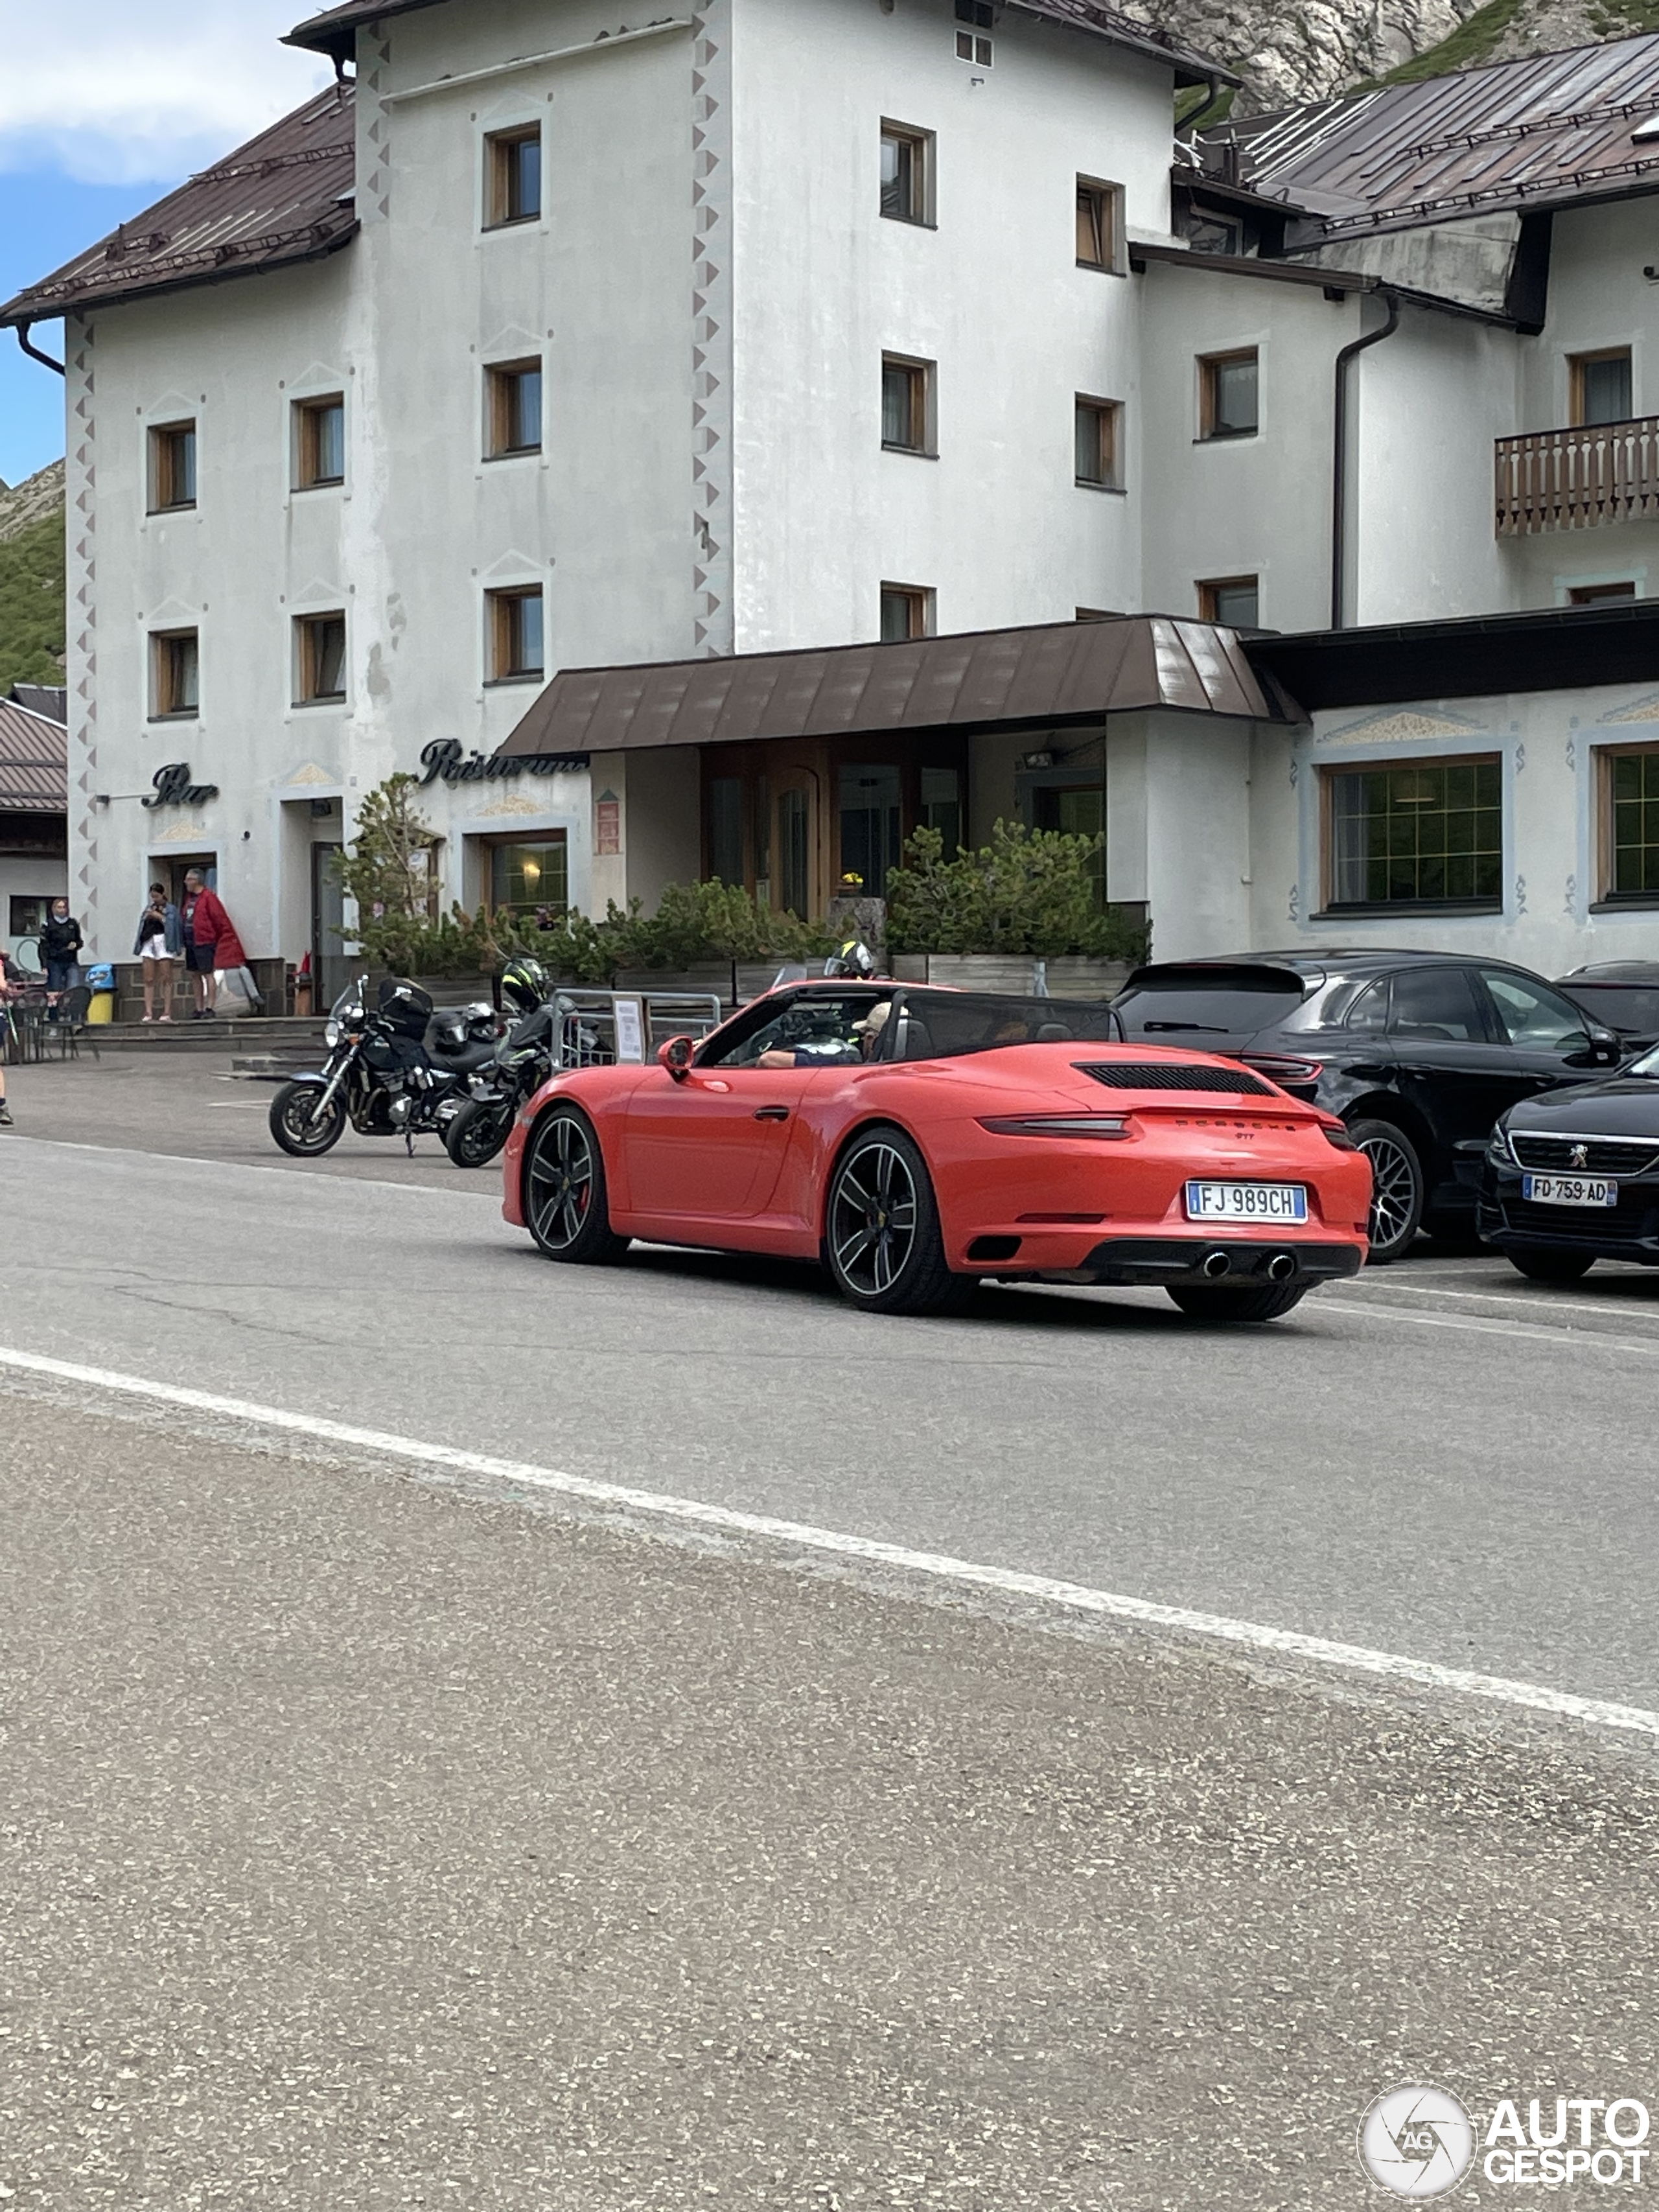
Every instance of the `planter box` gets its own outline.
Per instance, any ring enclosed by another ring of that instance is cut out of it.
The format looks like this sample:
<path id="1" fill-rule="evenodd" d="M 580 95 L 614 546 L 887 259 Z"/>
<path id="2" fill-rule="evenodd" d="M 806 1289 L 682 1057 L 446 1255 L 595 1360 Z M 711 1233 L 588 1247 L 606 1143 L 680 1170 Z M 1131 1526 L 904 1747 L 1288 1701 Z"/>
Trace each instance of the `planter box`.
<path id="1" fill-rule="evenodd" d="M 1038 960 L 1025 955 L 899 954 L 891 961 L 894 980 L 1017 994 L 1096 1000 L 1110 1000 L 1121 988 L 1129 972 L 1127 963 L 1075 956 Z"/>

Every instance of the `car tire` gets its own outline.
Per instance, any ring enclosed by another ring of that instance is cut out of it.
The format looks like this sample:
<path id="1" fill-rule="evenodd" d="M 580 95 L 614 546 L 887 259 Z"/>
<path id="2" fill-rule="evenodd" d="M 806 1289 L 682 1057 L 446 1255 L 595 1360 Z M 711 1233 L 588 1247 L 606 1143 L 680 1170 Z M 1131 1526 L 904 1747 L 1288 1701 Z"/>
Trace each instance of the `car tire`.
<path id="1" fill-rule="evenodd" d="M 1413 1142 L 1396 1124 L 1382 1119 L 1359 1119 L 1347 1124 L 1349 1136 L 1371 1163 L 1374 1187 L 1368 1230 L 1370 1240 L 1369 1265 L 1385 1264 L 1403 1255 L 1413 1243 L 1423 1218 L 1426 1184 L 1419 1157 Z"/>
<path id="2" fill-rule="evenodd" d="M 1579 1279 L 1593 1267 L 1596 1255 L 1574 1252 L 1524 1251 L 1510 1248 L 1504 1255 L 1521 1274 L 1531 1280 L 1559 1284 Z"/>
<path id="3" fill-rule="evenodd" d="M 561 1102 L 550 1108 L 536 1123 L 526 1148 L 523 1170 L 522 1206 L 526 1222 L 540 1251 L 551 1261 L 573 1264 L 610 1264 L 623 1257 L 631 1240 L 611 1232 L 602 1152 L 592 1123 L 575 1106 Z"/>
<path id="4" fill-rule="evenodd" d="M 1224 1323 L 1257 1324 L 1277 1319 L 1294 1308 L 1306 1294 L 1310 1285 L 1279 1285 L 1247 1290 L 1229 1289 L 1217 1285 L 1166 1285 L 1168 1295 L 1181 1310 L 1193 1319 Z"/>
<path id="5" fill-rule="evenodd" d="M 894 1127 L 878 1127 L 859 1133 L 837 1162 L 830 1183 L 825 1214 L 824 1263 L 839 1292 L 854 1307 L 871 1312 L 932 1316 L 961 1310 L 970 1301 L 978 1279 L 949 1270 L 936 1200 L 924 1158 L 912 1140 Z"/>
<path id="6" fill-rule="evenodd" d="M 268 1118 L 270 1134 L 279 1148 L 293 1158 L 311 1158 L 323 1156 L 338 1141 L 348 1122 L 344 1097 L 337 1091 L 325 1115 L 319 1118 L 315 1110 L 327 1087 L 323 1081 L 301 1079 L 284 1083 L 273 1098 Z"/>

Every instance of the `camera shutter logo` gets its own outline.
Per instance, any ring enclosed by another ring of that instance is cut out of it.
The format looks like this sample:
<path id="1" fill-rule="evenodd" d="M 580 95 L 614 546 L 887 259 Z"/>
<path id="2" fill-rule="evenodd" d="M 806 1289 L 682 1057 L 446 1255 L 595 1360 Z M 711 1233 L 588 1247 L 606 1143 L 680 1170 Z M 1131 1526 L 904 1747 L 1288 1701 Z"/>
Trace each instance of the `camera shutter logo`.
<path id="1" fill-rule="evenodd" d="M 1475 2132 L 1468 2113 L 1456 2097 L 1433 2087 L 1416 2083 L 1391 2090 L 1373 2101 L 1361 2122 L 1358 2136 L 1358 2160 L 1370 2178 L 1401 2198 L 1429 2200 L 1452 2188 L 1468 2170 L 1475 2152 Z"/>

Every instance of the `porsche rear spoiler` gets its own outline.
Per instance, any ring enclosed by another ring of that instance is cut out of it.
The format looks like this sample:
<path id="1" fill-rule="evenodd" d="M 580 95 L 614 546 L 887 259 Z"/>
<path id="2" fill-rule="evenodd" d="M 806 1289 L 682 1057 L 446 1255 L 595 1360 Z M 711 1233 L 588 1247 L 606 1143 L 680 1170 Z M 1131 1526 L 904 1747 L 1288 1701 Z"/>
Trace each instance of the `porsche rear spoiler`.
<path id="1" fill-rule="evenodd" d="M 1131 971 L 1117 995 L 1120 1000 L 1134 991 L 1154 988 L 1182 988 L 1247 991 L 1302 997 L 1325 979 L 1322 969 L 1303 971 L 1263 961 L 1195 960 L 1146 963 Z"/>

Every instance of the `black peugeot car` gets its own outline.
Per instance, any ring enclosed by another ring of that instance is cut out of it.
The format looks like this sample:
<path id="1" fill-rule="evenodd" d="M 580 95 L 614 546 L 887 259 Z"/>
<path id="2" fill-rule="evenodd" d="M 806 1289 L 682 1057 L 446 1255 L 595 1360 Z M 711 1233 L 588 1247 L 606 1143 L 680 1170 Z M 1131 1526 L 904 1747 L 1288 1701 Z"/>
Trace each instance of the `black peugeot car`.
<path id="1" fill-rule="evenodd" d="M 1604 1077 L 1625 1055 L 1619 1039 L 1540 976 L 1506 963 L 1438 952 L 1336 947 L 1146 965 L 1133 972 L 1115 1003 L 1128 1036 L 1237 1056 L 1288 1091 L 1340 1115 L 1372 1163 L 1375 1188 L 1370 1230 L 1374 1262 L 1399 1257 L 1422 1228 L 1443 1237 L 1471 1237 L 1484 1154 L 1495 1122 L 1519 1101 Z"/>
<path id="2" fill-rule="evenodd" d="M 1601 1257 L 1659 1266 L 1659 1048 L 1636 1059 L 1613 1079 L 1577 1086 L 1571 1093 L 1527 1098 L 1500 1118 L 1486 1149 L 1478 1211 L 1479 1231 L 1528 1278 L 1557 1282 L 1577 1279 Z"/>

